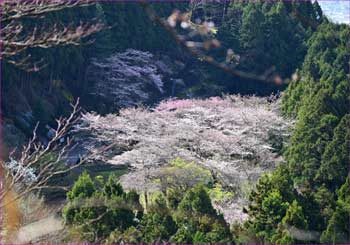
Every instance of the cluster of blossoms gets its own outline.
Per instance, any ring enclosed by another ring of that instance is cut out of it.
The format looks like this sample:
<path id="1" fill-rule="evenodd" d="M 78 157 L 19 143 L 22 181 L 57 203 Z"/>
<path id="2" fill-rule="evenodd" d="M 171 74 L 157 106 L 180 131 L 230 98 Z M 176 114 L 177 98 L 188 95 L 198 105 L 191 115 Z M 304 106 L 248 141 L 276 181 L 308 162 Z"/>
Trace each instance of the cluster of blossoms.
<path id="1" fill-rule="evenodd" d="M 165 166 L 174 159 L 178 157 L 187 162 L 194 162 L 211 171 L 224 187 L 236 192 L 238 198 L 243 196 L 243 186 L 255 182 L 262 173 L 275 168 L 281 159 L 271 143 L 271 137 L 284 141 L 289 135 L 292 124 L 279 115 L 278 108 L 278 103 L 269 103 L 266 98 L 252 97 L 236 96 L 215 97 L 202 100 L 170 100 L 161 102 L 158 106 L 152 109 L 142 108 L 127 108 L 120 111 L 119 115 L 111 114 L 102 117 L 93 113 L 84 114 L 80 128 L 81 132 L 89 132 L 89 144 L 105 144 L 116 143 L 121 150 L 114 154 L 108 154 L 107 162 L 118 165 L 129 165 L 133 171 L 121 177 L 121 181 L 126 188 L 141 189 L 147 187 L 147 179 L 156 173 L 156 170 Z"/>
<path id="2" fill-rule="evenodd" d="M 149 100 L 152 95 L 161 96 L 164 92 L 164 83 L 163 79 L 165 75 L 170 75 L 172 71 L 165 63 L 157 59 L 150 53 L 132 49 L 127 49 L 125 52 L 117 53 L 107 58 L 99 60 L 94 58 L 91 65 L 88 69 L 88 75 L 90 82 L 94 85 L 91 89 L 91 93 L 106 99 L 116 106 L 132 106 Z"/>
<path id="3" fill-rule="evenodd" d="M 5 164 L 6 169 L 12 173 L 21 173 L 21 174 L 23 177 L 22 178 L 25 184 L 29 184 L 34 182 L 37 181 L 37 176 L 36 176 L 34 168 L 23 166 L 23 164 L 19 163 L 19 162 L 12 158 L 9 158 L 11 159 L 7 162 Z"/>

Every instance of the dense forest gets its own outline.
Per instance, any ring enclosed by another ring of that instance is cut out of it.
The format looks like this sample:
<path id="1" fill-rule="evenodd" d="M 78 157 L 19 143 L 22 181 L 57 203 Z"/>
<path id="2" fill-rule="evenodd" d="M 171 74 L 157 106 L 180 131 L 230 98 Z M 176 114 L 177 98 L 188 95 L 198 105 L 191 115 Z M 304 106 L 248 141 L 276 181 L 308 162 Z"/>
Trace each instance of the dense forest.
<path id="1" fill-rule="evenodd" d="M 350 26 L 345 24 L 334 23 L 324 15 L 317 1 L 277 1 L 184 1 L 163 3 L 113 2 L 86 2 L 48 3 L 44 1 L 16 3 L 4 2 L 1 20 L 4 24 L 1 91 L 2 135 L 1 186 L 2 232 L 1 238 L 3 243 L 70 243 L 123 244 L 127 243 L 234 244 L 350 244 L 350 75 Z"/>

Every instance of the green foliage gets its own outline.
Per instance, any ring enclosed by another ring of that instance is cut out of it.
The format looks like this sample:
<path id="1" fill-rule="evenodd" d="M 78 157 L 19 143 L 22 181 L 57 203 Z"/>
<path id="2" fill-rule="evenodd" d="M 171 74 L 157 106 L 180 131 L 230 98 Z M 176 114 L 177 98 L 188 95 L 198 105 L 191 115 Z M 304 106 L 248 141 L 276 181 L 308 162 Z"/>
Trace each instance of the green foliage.
<path id="1" fill-rule="evenodd" d="M 307 106 L 306 100 L 308 97 L 322 88 L 326 89 L 330 89 L 333 94 L 338 85 L 343 87 L 343 93 L 340 97 L 340 90 L 337 91 L 333 98 L 338 97 L 338 99 L 342 100 L 342 103 L 332 103 L 332 109 L 336 110 L 338 115 L 347 111 L 348 99 L 349 95 L 348 90 L 349 85 L 342 82 L 347 80 L 346 75 L 349 71 L 348 61 L 350 57 L 348 52 L 346 35 L 349 35 L 349 28 L 344 25 L 336 25 L 328 22 L 324 22 L 318 27 L 318 31 L 314 33 L 308 41 L 308 48 L 301 71 L 299 73 L 299 78 L 290 83 L 283 100 L 282 110 L 288 115 L 297 115 L 303 106 Z"/>
<path id="2" fill-rule="evenodd" d="M 208 194 L 203 186 L 198 186 L 193 189 L 189 190 L 184 197 L 179 205 L 179 208 L 178 208 L 181 212 L 181 214 L 189 214 L 196 213 L 207 214 L 211 215 L 215 213 L 216 212 L 212 206 L 211 203 L 210 198 Z"/>
<path id="3" fill-rule="evenodd" d="M 141 243 L 142 239 L 142 234 L 138 229 L 133 226 L 131 226 L 123 232 L 118 229 L 112 232 L 111 233 L 105 242 L 107 244 L 136 244 Z"/>
<path id="4" fill-rule="evenodd" d="M 291 180 L 290 180 L 288 168 L 285 166 L 281 166 L 272 174 L 266 174 L 261 177 L 256 185 L 255 189 L 250 193 L 249 199 L 250 203 L 249 208 L 249 214 L 252 219 L 248 221 L 245 225 L 256 233 L 263 232 L 265 228 L 264 227 L 268 225 L 272 225 L 279 222 L 283 218 L 286 207 L 286 203 L 290 203 L 294 198 L 294 193 Z M 277 203 L 281 203 L 282 207 L 275 207 L 275 209 L 269 210 L 268 206 L 273 206 Z M 271 217 L 270 212 L 273 212 L 279 216 L 277 217 Z"/>
<path id="5" fill-rule="evenodd" d="M 321 240 L 322 243 L 345 244 L 350 242 L 350 184 L 349 177 L 346 181 L 338 191 L 338 198 L 335 210 L 331 218 L 328 223 L 326 230 L 322 233 Z"/>
<path id="6" fill-rule="evenodd" d="M 196 186 L 185 191 L 181 190 L 182 194 L 174 197 L 179 189 L 168 189 L 165 195 L 161 192 L 155 194 L 145 211 L 139 203 L 140 196 L 134 191 L 125 192 L 119 183 L 117 177 L 112 174 L 106 182 L 98 176 L 93 180 L 85 171 L 75 183 L 71 191 L 67 193 L 68 204 L 63 208 L 63 215 L 67 225 L 71 225 L 72 234 L 80 234 L 80 239 L 92 242 L 121 243 L 161 243 L 165 242 L 188 243 L 196 242 L 207 243 L 233 243 L 229 227 L 222 215 L 217 213 L 213 207 L 206 186 Z M 178 162 L 177 166 L 184 165 Z"/>
<path id="7" fill-rule="evenodd" d="M 113 176 L 114 177 L 109 177 L 103 188 L 103 195 L 107 197 L 107 198 L 111 198 L 121 196 L 124 192 L 122 187 L 119 183 L 115 181 L 115 177 Z"/>
<path id="8" fill-rule="evenodd" d="M 289 144 L 285 152 L 277 137 L 270 138 L 278 150 L 283 151 L 286 163 L 272 173 L 262 176 L 249 197 L 249 220 L 245 225 L 246 229 L 263 242 L 274 243 L 302 243 L 289 235 L 288 226 L 320 232 L 322 243 L 349 243 L 349 218 L 350 210 L 348 169 L 350 148 L 349 112 L 350 100 L 349 67 L 350 54 L 348 45 L 350 32 L 349 26 L 330 23 L 323 15 L 318 3 L 309 1 L 273 2 L 233 2 L 226 5 L 217 27 L 217 33 L 213 33 L 222 43 L 220 51 L 210 53 L 221 62 L 230 47 L 241 58 L 237 68 L 259 75 L 272 66 L 276 66 L 276 72 L 283 77 L 290 77 L 297 68 L 295 79 L 289 83 L 282 100 L 282 111 L 287 116 L 297 118 L 297 123 Z M 105 182 L 100 178 L 92 179 L 86 172 L 81 175 L 67 195 L 67 204 L 63 211 L 65 221 L 81 233 L 84 239 L 93 242 L 128 243 L 160 243 L 165 242 L 188 243 L 233 243 L 228 225 L 212 206 L 211 201 L 221 200 L 227 195 L 214 180 L 210 172 L 195 164 L 177 159 L 164 169 L 164 177 L 155 180 L 165 186 L 161 195 L 155 197 L 147 210 L 142 210 L 137 192 L 125 192 L 114 175 Z M 90 21 L 97 17 L 103 23 L 110 27 L 95 35 L 95 42 L 88 45 L 60 47 L 45 50 L 39 49 L 31 50 L 33 60 L 44 59 L 48 66 L 38 73 L 30 74 L 20 71 L 8 64 L 4 64 L 4 111 L 6 117 L 11 116 L 21 130 L 31 132 L 26 123 L 17 118 L 19 112 L 32 110 L 35 120 L 41 121 L 41 125 L 50 124 L 55 114 L 62 113 L 74 97 L 79 96 L 88 104 L 96 104 L 86 92 L 86 68 L 93 57 L 105 57 L 112 53 L 130 48 L 154 52 L 171 54 L 177 57 L 179 53 L 167 32 L 151 22 L 138 3 L 114 3 L 100 2 L 85 8 L 71 9 L 50 13 L 36 20 L 40 24 L 50 25 L 61 21 L 66 24 Z M 199 95 L 217 93 L 222 91 L 265 94 L 268 89 L 265 84 L 247 84 L 244 80 L 233 79 L 206 65 L 196 65 L 196 75 L 200 81 L 190 91 Z M 168 17 L 174 9 L 186 10 L 188 3 L 150 3 L 160 16 Z M 17 99 L 24 96 L 25 109 L 11 104 L 12 94 L 16 94 Z M 295 11 L 318 25 L 317 30 L 294 16 Z M 213 5 L 209 3 L 203 13 L 209 13 Z M 30 28 L 34 25 L 34 21 L 29 18 L 26 22 Z M 236 63 L 234 55 L 229 62 Z M 204 182 L 205 187 L 196 185 Z M 32 86 L 26 85 L 31 81 Z"/>
<path id="9" fill-rule="evenodd" d="M 220 26 L 218 36 L 223 43 L 225 47 L 230 47 L 237 53 L 241 55 L 241 61 L 239 67 L 255 73 L 260 73 L 274 65 L 283 77 L 291 75 L 294 71 L 301 63 L 305 54 L 306 48 L 304 42 L 309 37 L 306 31 L 297 20 L 292 18 L 288 15 L 292 8 L 288 8 L 289 3 L 280 1 L 275 3 L 231 3 L 227 10 L 227 15 L 223 24 Z"/>
<path id="10" fill-rule="evenodd" d="M 134 225 L 135 225 L 135 214 L 140 209 L 139 196 L 134 192 L 125 193 L 115 176 L 111 175 L 105 184 L 102 190 L 96 190 L 95 185 L 101 185 L 100 180 L 96 184 L 86 172 L 84 172 L 75 183 L 71 191 L 67 192 L 68 203 L 63 210 L 63 216 L 67 224 L 72 226 L 81 230 L 82 239 L 86 239 L 91 242 L 105 240 L 115 228 L 123 231 Z"/>
<path id="11" fill-rule="evenodd" d="M 249 208 L 249 214 L 252 219 L 245 223 L 245 226 L 251 231 L 259 238 L 266 242 L 270 242 L 270 240 L 276 232 L 275 229 L 284 216 L 286 212 L 288 206 L 288 202 L 283 201 L 281 193 L 277 190 L 273 190 L 273 183 L 270 176 L 266 175 L 260 179 L 257 185 L 257 190 L 251 194 L 250 198 L 251 204 Z"/>
<path id="12" fill-rule="evenodd" d="M 242 25 L 240 29 L 240 42 L 242 49 L 249 58 L 244 62 L 244 66 L 258 72 L 262 72 L 262 69 L 258 69 L 260 64 L 264 61 L 264 26 L 266 22 L 265 17 L 261 10 L 259 5 L 254 3 L 250 3 L 243 9 L 242 20 Z"/>
<path id="13" fill-rule="evenodd" d="M 184 194 L 182 190 L 179 188 L 168 188 L 166 192 L 167 206 L 168 204 L 169 208 L 175 210 L 178 206 L 182 199 Z"/>
<path id="14" fill-rule="evenodd" d="M 300 18 L 295 18 L 295 10 L 306 18 L 311 19 L 310 22 L 318 24 L 322 22 L 322 12 L 317 4 L 312 5 L 311 1 L 295 2 L 278 1 L 272 2 L 260 2 L 235 1 L 225 4 L 224 3 L 215 5 L 202 2 L 200 9 L 194 18 L 207 19 L 215 19 L 217 30 L 215 37 L 220 41 L 221 45 L 219 49 L 211 51 L 210 54 L 217 60 L 236 66 L 237 69 L 246 71 L 253 74 L 262 74 L 273 67 L 278 75 L 284 78 L 290 78 L 297 68 L 302 65 L 307 49 L 307 41 L 315 31 Z M 200 70 L 196 74 L 200 82 L 194 85 L 191 91 L 198 96 L 224 93 L 233 93 L 267 95 L 284 88 L 284 85 L 276 85 L 272 84 L 268 85 L 228 75 L 210 66 L 198 64 Z M 221 8 L 222 12 L 219 16 L 211 16 L 213 12 Z M 227 57 L 227 49 L 231 49 L 234 54 L 232 57 Z M 294 105 L 288 105 L 294 108 Z M 214 85 L 211 81 L 215 81 Z"/>
<path id="15" fill-rule="evenodd" d="M 277 230 L 277 234 L 274 236 L 272 238 L 273 243 L 282 244 L 289 244 L 293 243 L 297 244 L 303 242 L 292 238 L 289 233 L 290 228 L 296 228 L 302 230 L 306 230 L 308 229 L 308 225 L 301 206 L 300 206 L 296 200 L 293 201 L 293 202 L 288 208 L 284 217 Z"/>
<path id="16" fill-rule="evenodd" d="M 67 193 L 67 197 L 68 201 L 72 201 L 74 200 L 92 197 L 96 190 L 94 184 L 94 183 L 90 176 L 87 172 L 83 172 L 75 183 L 72 189 L 72 190 Z"/>
<path id="17" fill-rule="evenodd" d="M 231 199 L 234 197 L 234 193 L 224 190 L 221 184 L 216 182 L 212 188 L 208 188 L 208 192 L 210 197 L 213 202 L 221 202 L 225 200 L 226 199 Z"/>
<path id="18" fill-rule="evenodd" d="M 154 178 L 154 181 L 160 183 L 162 187 L 163 191 L 167 191 L 163 189 L 181 189 L 184 191 L 200 183 L 210 187 L 213 185 L 214 181 L 212 174 L 209 170 L 202 167 L 194 162 L 186 162 L 180 158 L 177 158 L 169 162 L 169 166 L 167 166 L 161 169 L 161 173 L 159 177 Z"/>
<path id="19" fill-rule="evenodd" d="M 306 232 L 315 232 L 322 233 L 321 240 L 314 236 L 309 237 L 313 242 L 332 243 L 349 243 L 349 185 L 348 180 L 350 148 L 349 139 L 349 106 L 350 102 L 348 77 L 350 52 L 347 46 L 348 39 L 343 36 L 349 34 L 349 27 L 344 25 L 337 25 L 324 20 L 321 12 L 317 3 L 313 5 L 308 4 L 304 10 L 297 5 L 293 5 L 299 10 L 321 24 L 307 42 L 308 49 L 302 67 L 297 73 L 297 78 L 291 82 L 283 97 L 282 110 L 288 116 L 296 117 L 297 123 L 284 156 L 287 163 L 285 167 L 286 171 L 276 170 L 270 177 L 264 176 L 259 180 L 255 190 L 251 193 L 249 213 L 250 220 L 245 226 L 263 239 L 264 242 L 281 243 L 306 243 L 310 241 L 298 240 L 291 235 L 290 227 Z M 281 185 L 277 184 L 273 180 L 281 180 Z M 286 208 L 286 203 L 290 203 L 290 207 Z"/>
<path id="20" fill-rule="evenodd" d="M 170 211 L 167 206 L 165 198 L 161 195 L 159 195 L 152 204 L 150 208 L 148 213 L 144 215 L 141 223 L 143 227 L 143 241 L 146 243 L 161 243 L 162 241 L 166 241 L 177 231 L 177 226 L 172 217 Z"/>
<path id="21" fill-rule="evenodd" d="M 273 190 L 275 191 L 270 192 L 268 196 L 264 198 L 264 199 L 262 203 L 262 211 L 273 218 L 272 220 L 271 220 L 273 224 L 276 224 L 283 216 L 288 206 L 288 203 L 284 202 L 283 201 L 281 194 L 277 191 Z"/>
<path id="22" fill-rule="evenodd" d="M 228 227 L 222 215 L 218 215 L 213 207 L 209 196 L 206 190 L 203 186 L 199 185 L 187 191 L 179 205 L 175 215 L 175 220 L 179 228 L 172 239 L 172 242 L 181 243 L 232 243 L 232 238 Z"/>
<path id="23" fill-rule="evenodd" d="M 321 165 L 316 174 L 316 179 L 321 182 L 327 184 L 327 187 L 331 190 L 335 190 L 339 188 L 341 184 L 345 182 L 346 174 L 345 174 L 348 170 L 348 163 L 350 162 L 350 158 L 349 154 L 350 150 L 350 134 L 349 115 L 345 115 L 335 129 L 333 139 L 327 145 L 322 156 Z"/>

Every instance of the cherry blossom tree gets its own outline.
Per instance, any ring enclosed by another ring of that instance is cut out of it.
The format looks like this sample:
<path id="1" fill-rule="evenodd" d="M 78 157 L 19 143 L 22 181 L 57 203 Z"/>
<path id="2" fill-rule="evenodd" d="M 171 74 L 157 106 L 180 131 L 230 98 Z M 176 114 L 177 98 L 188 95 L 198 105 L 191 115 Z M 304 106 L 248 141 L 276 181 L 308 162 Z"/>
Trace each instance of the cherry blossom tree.
<path id="1" fill-rule="evenodd" d="M 187 162 L 195 162 L 200 166 L 211 171 L 225 188 L 235 191 L 243 199 L 244 185 L 251 185 L 257 180 L 261 173 L 274 169 L 282 159 L 276 152 L 270 139 L 272 135 L 278 135 L 283 142 L 288 138 L 293 122 L 288 122 L 279 114 L 278 103 L 269 103 L 266 98 L 233 96 L 226 96 L 222 98 L 216 97 L 200 100 L 179 100 L 173 99 L 161 102 L 156 108 L 130 108 L 122 109 L 118 115 L 110 114 L 102 117 L 93 113 L 87 113 L 82 116 L 82 120 L 77 129 L 87 137 L 83 140 L 90 150 L 93 145 L 106 145 L 115 143 L 120 150 L 114 154 L 104 154 L 103 161 L 117 165 L 128 165 L 133 171 L 121 177 L 124 188 L 141 190 L 156 188 L 151 180 L 160 172 L 158 170 L 166 166 L 174 159 L 178 157 Z"/>
<path id="2" fill-rule="evenodd" d="M 132 49 L 128 49 L 123 52 L 116 53 L 107 58 L 101 59 L 93 59 L 89 68 L 87 77 L 93 86 L 90 90 L 92 95 L 102 98 L 117 107 L 133 106 L 142 103 L 149 102 L 151 95 L 154 97 L 161 97 L 164 93 L 164 76 L 168 76 L 173 73 L 172 69 L 162 61 L 158 60 L 152 53 Z"/>

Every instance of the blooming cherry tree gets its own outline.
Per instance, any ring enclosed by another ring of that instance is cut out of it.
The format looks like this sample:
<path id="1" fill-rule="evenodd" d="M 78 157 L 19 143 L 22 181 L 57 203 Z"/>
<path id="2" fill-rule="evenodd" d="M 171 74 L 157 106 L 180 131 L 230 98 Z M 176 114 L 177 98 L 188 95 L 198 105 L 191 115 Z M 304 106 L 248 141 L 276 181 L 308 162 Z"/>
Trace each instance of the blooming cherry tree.
<path id="1" fill-rule="evenodd" d="M 101 97 L 115 106 L 128 106 L 149 101 L 151 96 L 161 96 L 164 92 L 164 76 L 172 73 L 171 68 L 161 61 L 156 59 L 151 53 L 132 49 L 127 49 L 125 52 L 117 53 L 105 59 L 93 59 L 91 65 L 88 70 L 88 75 L 89 79 L 93 85 L 91 89 L 91 94 Z"/>
<path id="2" fill-rule="evenodd" d="M 142 108 L 129 108 L 121 110 L 119 115 L 110 114 L 103 117 L 92 113 L 85 114 L 79 127 L 80 132 L 88 132 L 89 140 L 84 141 L 87 145 L 116 143 L 119 148 L 118 153 L 106 155 L 105 161 L 112 164 L 121 165 L 128 165 L 133 171 L 121 177 L 121 181 L 126 188 L 132 188 L 140 190 L 147 189 L 147 182 L 153 188 L 155 184 L 150 181 L 152 176 L 174 159 L 178 157 L 187 162 L 194 162 L 212 172 L 225 188 L 235 191 L 240 202 L 243 203 L 244 193 L 243 186 L 255 182 L 261 173 L 274 169 L 277 165 L 282 160 L 270 142 L 271 135 L 278 135 L 282 140 L 287 138 L 293 123 L 287 121 L 279 114 L 278 103 L 269 103 L 266 98 L 233 96 L 224 96 L 205 99 L 181 100 L 172 99 L 161 102 L 158 106 L 152 109 Z"/>

